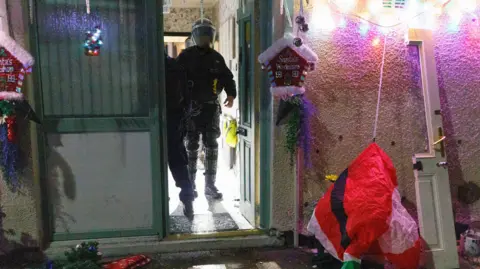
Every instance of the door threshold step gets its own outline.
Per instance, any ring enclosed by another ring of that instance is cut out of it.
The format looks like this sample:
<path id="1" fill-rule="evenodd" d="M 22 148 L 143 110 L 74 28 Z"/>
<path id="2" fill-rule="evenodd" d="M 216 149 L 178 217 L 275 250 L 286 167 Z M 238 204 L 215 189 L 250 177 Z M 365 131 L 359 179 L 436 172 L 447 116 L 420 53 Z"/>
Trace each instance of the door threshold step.
<path id="1" fill-rule="evenodd" d="M 99 251 L 102 252 L 104 257 L 119 257 L 134 254 L 170 253 L 175 252 L 203 251 L 242 248 L 281 247 L 285 245 L 283 238 L 272 237 L 267 235 L 252 235 L 250 236 L 241 236 L 217 238 L 212 238 L 185 240 L 176 240 L 162 241 L 158 236 L 145 236 L 125 238 L 115 238 L 99 239 L 94 241 L 99 242 Z M 57 242 L 52 242 L 49 247 L 45 252 L 48 258 L 53 259 L 60 259 L 64 258 L 64 252 L 80 243 L 82 241 L 59 241 Z"/>

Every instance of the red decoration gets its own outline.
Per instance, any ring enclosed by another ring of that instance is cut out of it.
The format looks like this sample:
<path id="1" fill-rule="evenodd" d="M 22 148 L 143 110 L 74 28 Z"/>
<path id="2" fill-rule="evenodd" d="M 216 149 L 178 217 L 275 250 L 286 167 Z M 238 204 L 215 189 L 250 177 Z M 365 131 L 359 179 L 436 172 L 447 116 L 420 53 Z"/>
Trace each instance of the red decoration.
<path id="1" fill-rule="evenodd" d="M 20 92 L 19 84 L 20 78 L 23 82 L 23 73 L 22 75 L 23 64 L 14 56 L 7 50 L 3 47 L 0 47 L 0 91 L 12 92 Z M 17 86 L 19 89 L 17 91 Z"/>
<path id="2" fill-rule="evenodd" d="M 272 95 L 279 97 L 287 97 L 305 93 L 304 83 L 307 72 L 313 70 L 316 62 L 318 61 L 318 56 L 298 38 L 294 38 L 291 34 L 286 36 L 278 40 L 270 47 L 258 56 L 258 60 L 262 65 L 262 69 L 265 68 L 267 69 L 271 85 L 271 89 Z"/>
<path id="3" fill-rule="evenodd" d="M 291 86 L 302 87 L 304 83 L 306 73 L 309 69 L 309 64 L 306 59 L 301 56 L 295 51 L 289 47 L 286 47 L 278 54 L 271 60 L 267 67 L 269 74 L 270 82 L 277 87 Z"/>
<path id="4" fill-rule="evenodd" d="M 16 134 L 15 130 L 16 126 L 16 119 L 14 115 L 12 115 L 5 118 L 5 122 L 7 125 L 7 129 L 8 141 L 11 142 L 15 142 L 16 138 Z"/>
<path id="5" fill-rule="evenodd" d="M 151 262 L 151 259 L 144 255 L 135 255 L 137 256 L 133 256 L 115 261 L 104 265 L 103 266 L 104 269 L 132 269 L 141 267 Z"/>

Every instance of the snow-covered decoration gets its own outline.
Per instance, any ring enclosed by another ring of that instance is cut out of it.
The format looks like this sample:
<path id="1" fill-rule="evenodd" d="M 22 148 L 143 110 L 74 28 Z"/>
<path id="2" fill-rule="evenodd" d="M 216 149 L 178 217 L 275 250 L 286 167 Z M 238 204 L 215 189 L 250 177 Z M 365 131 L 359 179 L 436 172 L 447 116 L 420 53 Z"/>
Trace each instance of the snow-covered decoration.
<path id="1" fill-rule="evenodd" d="M 304 44 L 295 41 L 294 35 L 288 34 L 278 40 L 270 47 L 265 51 L 259 55 L 258 60 L 268 72 L 271 85 L 271 89 L 272 95 L 279 97 L 286 97 L 305 93 L 304 83 L 307 72 L 314 70 L 315 64 L 318 60 L 316 53 Z"/>
<path id="2" fill-rule="evenodd" d="M 0 30 L 0 170 L 3 174 L 3 178 L 14 186 L 17 186 L 17 172 L 18 168 L 19 148 L 17 142 L 17 119 L 21 118 L 34 119 L 38 122 L 37 118 L 31 107 L 25 99 L 22 93 L 22 88 L 25 75 L 31 72 L 31 68 L 34 63 L 34 57 L 28 52 L 6 33 Z"/>
<path id="3" fill-rule="evenodd" d="M 23 95 L 21 91 L 25 75 L 31 72 L 31 68 L 34 63 L 34 59 L 32 55 L 21 46 L 5 32 L 0 31 L 0 100 L 19 100 L 23 99 Z"/>

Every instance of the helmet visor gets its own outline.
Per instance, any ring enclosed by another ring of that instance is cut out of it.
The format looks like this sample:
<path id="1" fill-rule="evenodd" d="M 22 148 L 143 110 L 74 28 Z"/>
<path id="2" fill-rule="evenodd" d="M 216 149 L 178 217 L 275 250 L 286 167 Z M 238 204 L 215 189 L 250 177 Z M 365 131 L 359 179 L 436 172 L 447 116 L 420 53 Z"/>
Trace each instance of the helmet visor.
<path id="1" fill-rule="evenodd" d="M 201 25 L 193 28 L 192 33 L 192 39 L 196 46 L 205 47 L 209 46 L 214 43 L 213 42 L 215 38 L 216 31 L 215 28 L 209 25 Z"/>

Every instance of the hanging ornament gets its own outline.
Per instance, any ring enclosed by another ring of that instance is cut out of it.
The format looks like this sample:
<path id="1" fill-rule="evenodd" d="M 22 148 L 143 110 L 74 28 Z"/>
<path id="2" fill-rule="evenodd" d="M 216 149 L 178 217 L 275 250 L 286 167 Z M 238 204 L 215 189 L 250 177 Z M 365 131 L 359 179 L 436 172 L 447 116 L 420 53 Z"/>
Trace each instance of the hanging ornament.
<path id="1" fill-rule="evenodd" d="M 283 38 L 278 40 L 258 57 L 259 62 L 265 67 L 268 72 L 271 85 L 271 92 L 273 96 L 282 98 L 278 112 L 277 119 L 277 125 L 283 122 L 286 123 L 286 148 L 290 155 L 292 164 L 299 147 L 303 149 L 305 165 L 310 167 L 310 148 L 311 138 L 309 126 L 309 122 L 314 110 L 314 106 L 302 95 L 305 91 L 304 84 L 307 72 L 313 70 L 315 64 L 318 60 L 318 56 L 307 46 L 303 43 L 300 37 L 294 37 L 290 34 L 286 34 Z"/>
<path id="2" fill-rule="evenodd" d="M 318 56 L 308 47 L 304 44 L 298 46 L 293 43 L 299 43 L 291 34 L 286 34 L 285 37 L 278 40 L 258 57 L 258 61 L 266 67 L 270 79 L 272 96 L 281 97 L 287 97 L 299 94 L 303 94 L 305 90 L 303 86 L 305 80 L 306 72 L 310 70 L 318 60 Z"/>
<path id="3" fill-rule="evenodd" d="M 295 22 L 300 25 L 304 24 L 305 22 L 305 17 L 300 15 L 298 17 L 297 15 Z"/>
<path id="4" fill-rule="evenodd" d="M 40 122 L 28 103 L 24 98 L 22 91 L 23 82 L 26 75 L 31 72 L 31 68 L 34 63 L 34 58 L 6 33 L 0 31 L 0 167 L 3 173 L 4 179 L 15 186 L 17 182 L 18 141 L 17 132 L 17 119 L 22 118 L 30 119 Z"/>
<path id="5" fill-rule="evenodd" d="M 296 47 L 301 47 L 303 44 L 303 42 L 301 38 L 297 37 L 295 37 L 293 42 Z"/>
<path id="6" fill-rule="evenodd" d="M 295 21 L 298 26 L 297 30 L 298 28 L 297 35 L 298 33 L 299 32 L 307 32 L 309 29 L 308 23 L 307 25 L 304 15 L 303 17 L 303 0 L 300 0 L 300 9 L 299 16 L 296 17 Z"/>
<path id="7" fill-rule="evenodd" d="M 102 38 L 101 35 L 101 31 L 100 26 L 97 26 L 93 32 L 89 31 L 86 33 L 86 37 L 85 41 L 84 46 L 85 55 L 90 56 L 97 56 L 100 54 L 100 50 L 103 44 Z"/>
<path id="8" fill-rule="evenodd" d="M 308 24 L 305 23 L 299 26 L 299 30 L 302 32 L 308 32 L 309 28 Z"/>

